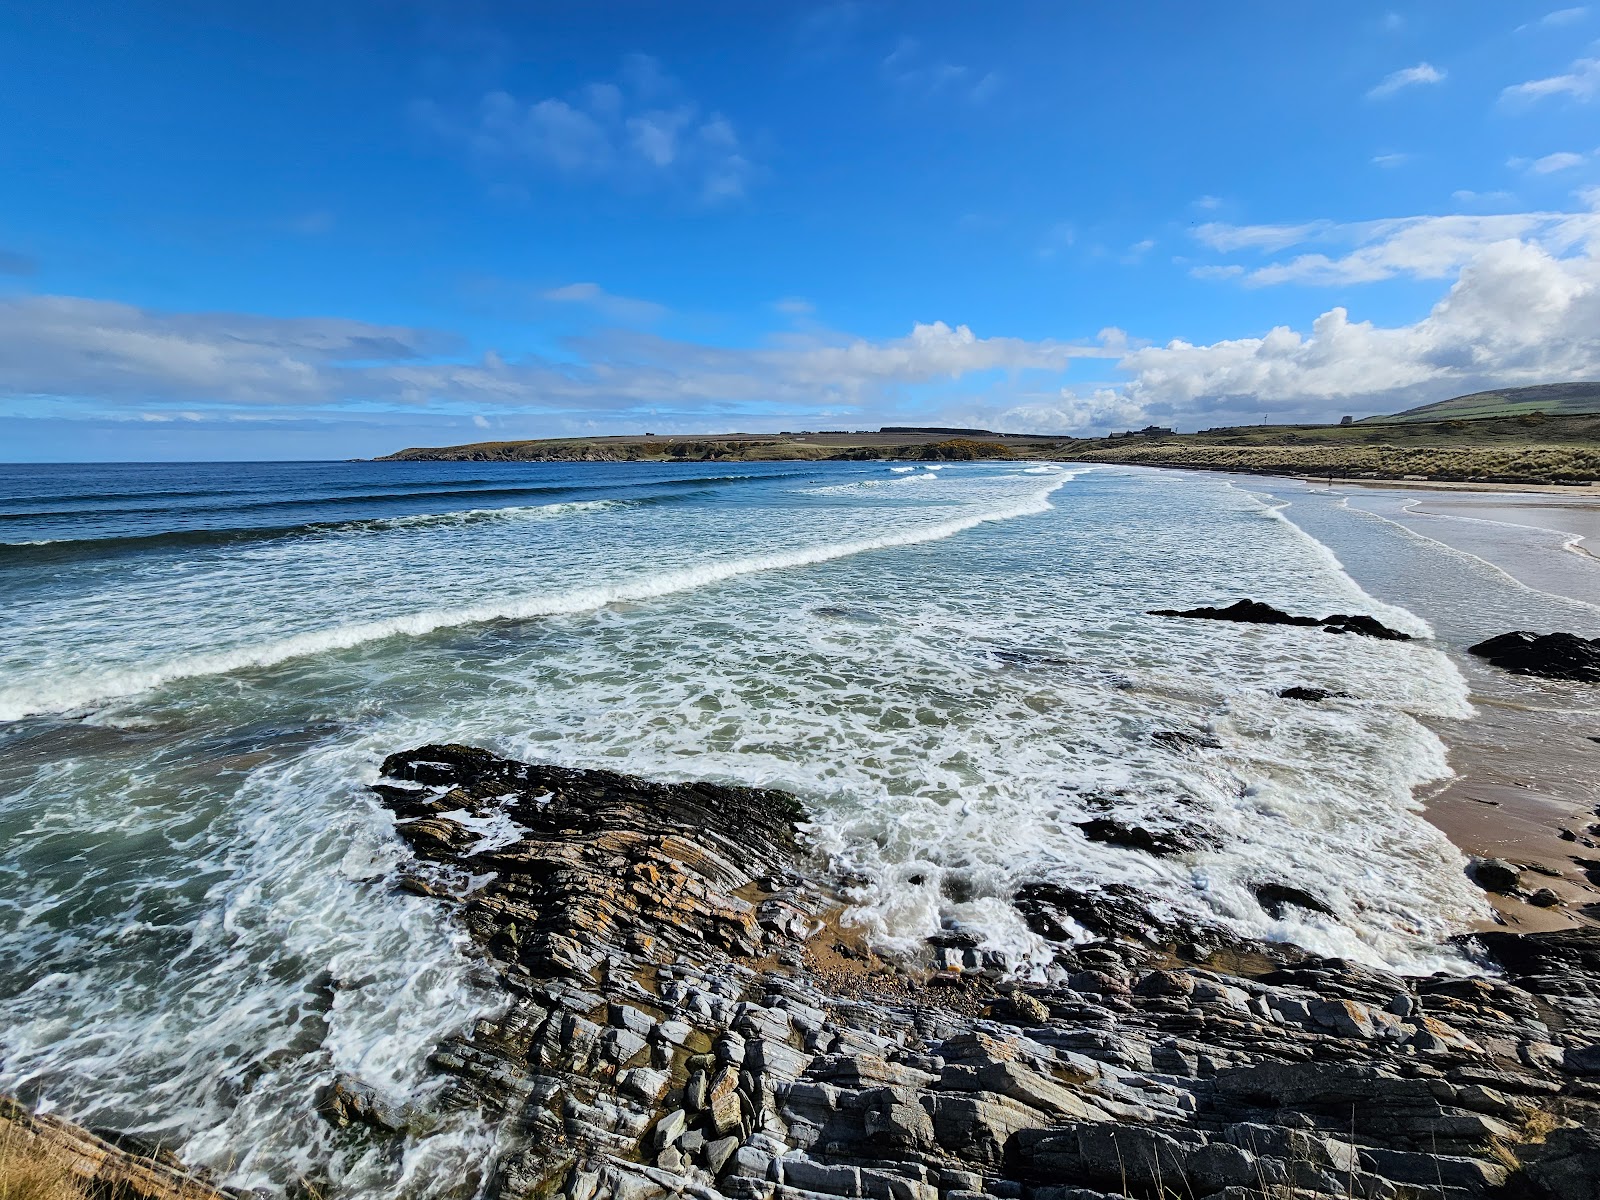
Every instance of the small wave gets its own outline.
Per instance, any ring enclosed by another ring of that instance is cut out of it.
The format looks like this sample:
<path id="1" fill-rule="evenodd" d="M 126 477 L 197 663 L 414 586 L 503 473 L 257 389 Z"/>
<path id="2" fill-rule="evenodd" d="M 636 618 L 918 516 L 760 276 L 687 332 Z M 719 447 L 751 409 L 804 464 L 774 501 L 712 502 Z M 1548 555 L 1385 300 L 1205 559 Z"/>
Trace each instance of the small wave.
<path id="1" fill-rule="evenodd" d="M 105 672 L 92 681 L 72 681 L 40 692 L 11 687 L 0 693 L 0 721 L 17 720 L 31 715 L 77 709 L 99 702 L 130 696 L 181 679 L 269 666 L 290 659 L 348 649 L 372 641 L 397 636 L 419 637 L 442 629 L 503 619 L 522 619 L 573 614 L 624 601 L 644 601 L 754 573 L 820 564 L 870 551 L 939 541 L 983 524 L 1041 513 L 1051 508 L 1048 496 L 1067 481 L 1058 479 L 1014 504 L 878 536 L 706 563 L 614 583 L 434 610 L 349 624 L 135 669 Z"/>
<path id="2" fill-rule="evenodd" d="M 890 472 L 897 474 L 901 474 L 917 470 L 916 466 L 892 466 L 888 468 Z"/>
<path id="3" fill-rule="evenodd" d="M 75 539 L 47 539 L 24 542 L 0 542 L 0 567 L 12 564 L 29 567 L 85 559 L 144 553 L 176 548 L 209 549 L 266 541 L 359 534 L 440 526 L 463 526 L 487 522 L 550 519 L 570 515 L 690 500 L 692 492 L 666 496 L 558 502 L 546 505 L 472 509 L 335 522 L 317 522 L 269 526 L 165 531 L 148 535 Z"/>
<path id="4" fill-rule="evenodd" d="M 224 503 L 187 506 L 162 505 L 138 507 L 119 507 L 92 515 L 135 516 L 154 514 L 188 515 L 215 512 L 291 510 L 340 504 L 391 504 L 422 498 L 506 498 L 569 493 L 588 493 L 643 488 L 703 488 L 709 485 L 757 482 L 800 476 L 806 472 L 791 472 L 704 476 L 668 479 L 637 479 L 608 483 L 555 483 L 506 486 L 488 487 L 417 488 L 408 490 L 242 500 L 236 497 Z M 35 510 L 0 512 L 0 523 L 89 515 L 82 509 Z M 227 497 L 227 493 L 197 493 Z"/>

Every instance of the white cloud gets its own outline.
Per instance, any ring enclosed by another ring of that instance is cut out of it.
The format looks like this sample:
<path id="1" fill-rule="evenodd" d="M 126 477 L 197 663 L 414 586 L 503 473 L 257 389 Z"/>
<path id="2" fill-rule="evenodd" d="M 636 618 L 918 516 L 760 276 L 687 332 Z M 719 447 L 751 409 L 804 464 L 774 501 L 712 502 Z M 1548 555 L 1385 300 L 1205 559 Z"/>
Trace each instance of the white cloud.
<path id="1" fill-rule="evenodd" d="M 1502 92 L 1502 100 L 1532 102 L 1548 97 L 1565 96 L 1581 101 L 1593 99 L 1600 90 L 1600 58 L 1583 58 L 1575 61 L 1567 73 L 1529 81 L 1507 87 Z"/>
<path id="2" fill-rule="evenodd" d="M 1434 84 L 1442 82 L 1446 78 L 1446 73 L 1427 62 L 1422 62 L 1414 66 L 1398 70 L 1393 72 L 1368 91 L 1367 96 L 1373 99 L 1388 97 L 1405 88 L 1421 84 Z"/>
<path id="3" fill-rule="evenodd" d="M 967 66 L 927 56 L 916 38 L 902 38 L 880 64 L 884 77 L 897 90 L 910 99 L 927 100 L 947 95 L 976 105 L 989 99 L 1001 84 L 1001 76 L 995 71 L 979 71 Z"/>
<path id="4" fill-rule="evenodd" d="M 1586 160 L 1584 155 L 1571 152 L 1555 152 L 1524 164 L 1518 160 L 1512 160 L 1512 164 L 1525 165 L 1530 172 L 1537 174 L 1550 174 L 1581 165 Z"/>
<path id="5" fill-rule="evenodd" d="M 564 304 L 576 304 L 588 307 L 610 319 L 630 323 L 649 323 L 666 315 L 667 309 L 662 305 L 649 301 L 609 293 L 594 282 L 577 282 L 543 291 L 539 296 L 546 301 Z"/>
<path id="6" fill-rule="evenodd" d="M 1290 283 L 1326 285 L 1376 282 L 1397 277 L 1440 280 L 1461 267 L 1486 246 L 1509 239 L 1525 239 L 1559 255 L 1600 236 L 1600 211 L 1574 213 L 1548 212 L 1422 216 L 1353 223 L 1314 222 L 1297 225 L 1234 226 L 1214 223 L 1199 227 L 1193 234 L 1205 245 L 1224 252 L 1253 250 L 1268 254 L 1315 244 L 1339 248 L 1334 253 L 1311 251 L 1248 269 L 1237 263 L 1203 265 L 1190 270 L 1197 278 L 1234 278 L 1251 287 Z"/>
<path id="7" fill-rule="evenodd" d="M 964 324 L 918 323 L 903 337 L 876 340 L 827 332 L 788 333 L 758 347 L 732 348 L 672 340 L 644 332 L 615 329 L 569 340 L 561 360 L 484 353 L 474 361 L 462 358 L 454 340 L 430 332 L 334 319 L 273 319 L 224 314 L 164 313 L 116 303 L 71 297 L 23 296 L 0 301 L 0 399 L 114 411 L 128 405 L 160 414 L 167 406 L 235 413 L 274 409 L 324 414 L 403 407 L 481 415 L 496 410 L 561 414 L 574 420 L 639 411 L 686 413 L 714 423 L 719 413 L 763 412 L 778 404 L 795 413 L 889 404 L 908 386 L 1064 372 L 1074 358 L 1114 358 L 1125 350 L 1127 340 L 1114 330 L 1094 344 L 979 336 Z"/>
<path id="8" fill-rule="evenodd" d="M 1210 222 L 1197 227 L 1192 235 L 1209 248 L 1224 252 L 1247 249 L 1273 251 L 1302 243 L 1312 237 L 1335 226 L 1331 221 L 1315 221 L 1293 225 L 1270 225 L 1264 224 L 1241 226 L 1218 222 Z"/>
<path id="9" fill-rule="evenodd" d="M 602 179 L 638 187 L 668 185 L 691 193 L 702 202 L 713 203 L 742 196 L 757 172 L 730 120 L 682 95 L 680 86 L 650 56 L 634 55 L 625 59 L 616 81 L 597 81 L 567 96 L 526 101 L 500 89 L 484 94 L 473 112 L 458 113 L 430 100 L 414 105 L 415 119 L 434 136 L 464 147 L 481 161 L 500 168 L 532 165 L 572 178 Z"/>
<path id="10" fill-rule="evenodd" d="M 1409 161 L 1411 156 L 1407 153 L 1395 152 L 1376 155 L 1371 160 L 1372 164 L 1384 168 L 1392 168 L 1400 166 Z"/>
<path id="11" fill-rule="evenodd" d="M 1600 260 L 1588 253 L 1560 260 L 1539 246 L 1507 239 L 1481 248 L 1429 314 L 1416 324 L 1387 328 L 1351 319 L 1345 307 L 1332 308 L 1314 321 L 1308 335 L 1282 326 L 1262 336 L 1195 345 L 1182 341 L 1131 351 L 1119 364 L 1134 377 L 1122 393 L 1145 416 L 1275 413 L 1326 418 L 1340 411 L 1384 411 L 1485 387 L 1590 377 L 1600 374 Z"/>
<path id="12" fill-rule="evenodd" d="M 1452 192 L 1452 198 L 1459 204 L 1470 205 L 1503 206 L 1514 201 L 1515 197 L 1512 193 L 1502 190 L 1479 192 L 1468 189 L 1460 189 Z"/>
<path id="13" fill-rule="evenodd" d="M 1523 32 L 1532 29 L 1559 27 L 1579 22 L 1587 16 L 1589 8 L 1582 6 L 1565 8 L 1549 12 L 1536 21 L 1517 26 L 1517 32 Z"/>

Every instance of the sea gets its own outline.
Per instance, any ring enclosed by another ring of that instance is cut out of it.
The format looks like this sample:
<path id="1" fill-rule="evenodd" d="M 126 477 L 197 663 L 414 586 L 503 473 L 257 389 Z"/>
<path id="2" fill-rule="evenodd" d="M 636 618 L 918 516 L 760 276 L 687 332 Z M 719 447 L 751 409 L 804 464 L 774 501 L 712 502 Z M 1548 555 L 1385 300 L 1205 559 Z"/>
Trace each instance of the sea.
<path id="1" fill-rule="evenodd" d="M 941 927 L 970 930 L 1022 975 L 1048 977 L 1052 953 L 1009 904 L 1022 883 L 1128 884 L 1150 895 L 1152 912 L 1414 973 L 1469 968 L 1451 936 L 1488 915 L 1459 850 L 1422 817 L 1423 795 L 1455 769 L 1436 728 L 1474 716 L 1471 641 L 1513 627 L 1600 634 L 1600 589 L 1569 569 L 1575 538 L 1531 528 L 1516 545 L 1548 571 L 1499 561 L 1472 519 L 1418 515 L 1413 498 L 1283 481 L 1064 463 L 353 463 L 0 466 L 0 1090 L 88 1124 L 138 1133 L 245 1186 L 280 1192 L 308 1179 L 326 1196 L 452 1196 L 489 1149 L 485 1134 L 437 1107 L 428 1053 L 495 1005 L 447 908 L 392 886 L 405 851 L 368 789 L 385 754 L 431 741 L 470 742 L 523 760 L 788 789 L 806 803 L 817 858 L 858 879 L 848 917 L 885 954 L 909 954 Z M 1408 642 L 1146 615 L 1155 608 L 1227 603 L 1247 595 L 1297 613 L 1361 612 L 1415 636 Z M 315 1113 L 316 1089 L 342 1072 L 423 1114 L 399 1148 L 332 1131 Z M 1166 859 L 1085 838 L 1079 824 L 1105 812 L 1145 828 L 1203 830 L 1201 848 Z M 1253 888 L 1281 881 L 1322 898 L 1336 915 L 1262 909 Z M 1297 685 L 1346 694 L 1319 704 L 1281 698 Z"/>

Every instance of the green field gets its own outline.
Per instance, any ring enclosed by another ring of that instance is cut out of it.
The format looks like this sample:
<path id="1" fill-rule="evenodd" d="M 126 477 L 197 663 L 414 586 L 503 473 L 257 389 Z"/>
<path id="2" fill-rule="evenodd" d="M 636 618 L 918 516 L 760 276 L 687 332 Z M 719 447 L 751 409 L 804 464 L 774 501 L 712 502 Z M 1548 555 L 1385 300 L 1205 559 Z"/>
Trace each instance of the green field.
<path id="1" fill-rule="evenodd" d="M 1365 418 L 1361 424 L 1383 424 L 1441 420 L 1449 418 L 1466 419 L 1523 415 L 1539 412 L 1549 416 L 1595 414 L 1600 413 L 1600 382 L 1571 382 L 1473 393 L 1422 406 L 1391 415 Z"/>

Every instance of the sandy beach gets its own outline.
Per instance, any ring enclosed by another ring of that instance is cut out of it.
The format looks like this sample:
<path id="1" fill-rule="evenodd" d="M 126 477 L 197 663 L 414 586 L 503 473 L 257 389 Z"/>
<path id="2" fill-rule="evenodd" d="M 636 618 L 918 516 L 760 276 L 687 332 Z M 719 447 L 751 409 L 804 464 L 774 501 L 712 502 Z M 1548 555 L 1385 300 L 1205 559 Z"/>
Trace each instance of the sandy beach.
<path id="1" fill-rule="evenodd" d="M 1462 654 L 1459 661 L 1472 689 L 1473 720 L 1429 722 L 1448 745 L 1456 776 L 1427 797 L 1426 816 L 1468 855 L 1504 859 L 1524 868 L 1523 892 L 1547 888 L 1560 898 L 1559 906 L 1538 907 L 1511 896 L 1490 895 L 1503 927 L 1525 932 L 1600 923 L 1600 710 L 1594 686 L 1514 677 Z M 1372 484 L 1370 490 L 1429 493 L 1403 507 L 1421 519 L 1409 527 L 1462 553 L 1474 555 L 1532 590 L 1593 605 L 1600 603 L 1600 498 L 1579 487 L 1471 487 L 1449 484 Z"/>

